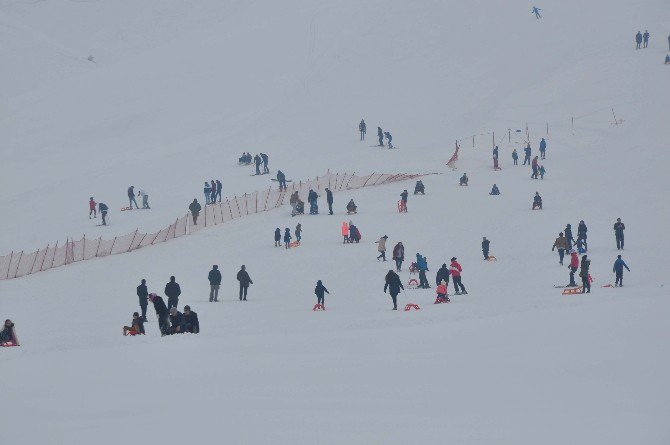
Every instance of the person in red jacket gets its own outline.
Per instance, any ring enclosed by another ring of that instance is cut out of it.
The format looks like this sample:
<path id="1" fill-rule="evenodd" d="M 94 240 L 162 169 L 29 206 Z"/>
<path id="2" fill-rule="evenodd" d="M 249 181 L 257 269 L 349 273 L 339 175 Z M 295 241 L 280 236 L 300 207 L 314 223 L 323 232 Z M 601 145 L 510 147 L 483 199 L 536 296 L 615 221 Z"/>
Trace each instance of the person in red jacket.
<path id="1" fill-rule="evenodd" d="M 455 290 L 455 294 L 458 295 L 464 294 L 468 294 L 466 290 L 461 281 L 461 276 L 462 268 L 460 264 L 455 260 L 457 260 L 456 256 L 451 258 L 450 270 Z"/>
<path id="2" fill-rule="evenodd" d="M 532 172 L 531 178 L 536 179 L 538 179 L 539 168 L 538 161 L 538 156 L 535 156 L 532 161 L 531 165 L 533 174 Z"/>
<path id="3" fill-rule="evenodd" d="M 89 204 L 89 219 L 91 219 L 91 214 L 93 214 L 94 218 L 97 218 L 96 203 L 93 197 L 90 197 Z"/>
<path id="4" fill-rule="evenodd" d="M 578 270 L 579 266 L 579 259 L 578 254 L 575 250 L 571 250 L 570 252 L 571 256 L 570 265 L 568 266 L 570 270 L 570 282 L 567 287 L 575 287 L 577 286 L 574 279 L 575 273 Z"/>

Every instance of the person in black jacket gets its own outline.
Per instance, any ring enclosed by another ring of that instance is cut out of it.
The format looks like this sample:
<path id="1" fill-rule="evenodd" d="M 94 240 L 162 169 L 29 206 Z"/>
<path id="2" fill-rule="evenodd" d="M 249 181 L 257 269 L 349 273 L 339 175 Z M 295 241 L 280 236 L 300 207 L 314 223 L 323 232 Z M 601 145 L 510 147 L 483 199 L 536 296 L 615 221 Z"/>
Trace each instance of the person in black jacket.
<path id="1" fill-rule="evenodd" d="M 589 275 L 590 261 L 587 257 L 587 255 L 583 255 L 581 261 L 580 270 L 579 275 L 582 280 L 582 293 L 590 293 L 590 284 Z"/>
<path id="2" fill-rule="evenodd" d="M 564 228 L 565 239 L 566 237 L 567 248 L 568 250 L 572 249 L 572 248 L 575 244 L 571 228 L 571 224 L 567 224 L 565 230 Z"/>
<path id="3" fill-rule="evenodd" d="M 624 234 L 625 226 L 621 219 L 622 218 L 617 218 L 617 222 L 614 224 L 613 229 L 615 233 L 616 244 L 617 246 L 617 250 L 624 250 Z"/>
<path id="4" fill-rule="evenodd" d="M 317 304 L 323 305 L 322 306 L 322 308 L 325 309 L 325 293 L 329 293 L 329 291 L 323 285 L 321 280 L 318 280 L 314 291 L 317 297 Z"/>
<path id="5" fill-rule="evenodd" d="M 394 304 L 393 310 L 397 310 L 397 296 L 400 292 L 400 288 L 404 290 L 404 288 L 401 281 L 399 276 L 393 270 L 389 270 L 385 277 L 384 293 L 386 293 L 388 289 Z"/>
<path id="6" fill-rule="evenodd" d="M 169 330 L 169 323 L 168 319 L 169 315 L 169 311 L 165 304 L 164 300 L 159 295 L 158 297 L 155 293 L 151 293 L 148 298 L 153 304 L 155 309 L 159 324 L 159 328 L 162 336 L 167 335 Z"/>
<path id="7" fill-rule="evenodd" d="M 274 246 L 277 247 L 281 247 L 281 232 L 280 228 L 276 228 L 274 234 L 274 239 L 275 243 Z"/>
<path id="8" fill-rule="evenodd" d="M 185 322 L 184 315 L 178 311 L 176 307 L 170 308 L 170 317 L 169 315 L 171 325 L 169 329 L 169 334 L 180 334 L 185 332 Z"/>
<path id="9" fill-rule="evenodd" d="M 333 206 L 333 196 L 332 191 L 328 188 L 325 189 L 326 193 L 326 199 L 329 209 L 329 215 L 333 215 L 332 204 Z"/>
<path id="10" fill-rule="evenodd" d="M 197 314 L 193 311 L 191 311 L 190 305 L 185 305 L 183 314 L 184 322 L 185 332 L 188 332 L 196 334 L 200 332 L 199 322 Z"/>
<path id="11" fill-rule="evenodd" d="M 441 267 L 437 272 L 436 277 L 436 285 L 440 285 L 441 281 L 442 282 L 443 280 L 448 287 L 450 273 L 446 263 L 443 263 Z"/>
<path id="12" fill-rule="evenodd" d="M 585 250 L 588 250 L 587 239 L 587 227 L 583 220 L 581 220 L 578 226 L 577 240 L 582 240 L 584 245 Z"/>
<path id="13" fill-rule="evenodd" d="M 197 199 L 194 198 L 193 202 L 190 204 L 188 208 L 192 215 L 193 224 L 197 226 L 197 221 L 199 214 L 200 210 L 202 209 L 200 204 L 198 203 Z"/>
<path id="14" fill-rule="evenodd" d="M 247 293 L 249 285 L 253 283 L 246 269 L 245 265 L 242 265 L 240 270 L 237 274 L 237 279 L 239 282 L 240 287 L 239 294 L 239 301 L 247 301 Z"/>
<path id="15" fill-rule="evenodd" d="M 139 312 L 134 312 L 132 321 L 130 326 L 123 326 L 123 335 L 126 336 L 129 334 L 136 335 L 140 334 L 144 336 L 145 332 L 143 324 L 144 322 L 138 313 Z"/>
<path id="16" fill-rule="evenodd" d="M 102 225 L 107 225 L 106 218 L 108 210 L 108 206 L 105 204 L 101 202 L 99 203 L 98 204 L 98 210 L 101 214 L 102 218 Z"/>
<path id="17" fill-rule="evenodd" d="M 218 293 L 220 286 L 222 277 L 221 273 L 218 269 L 218 265 L 213 265 L 212 270 L 208 273 L 208 278 L 210 285 L 210 293 L 209 302 L 218 302 Z"/>
<path id="18" fill-rule="evenodd" d="M 487 260 L 489 259 L 489 251 L 490 241 L 485 238 L 487 237 L 483 237 L 483 240 L 481 245 L 482 249 L 482 252 L 484 256 L 484 259 Z"/>
<path id="19" fill-rule="evenodd" d="M 139 303 L 141 310 L 142 314 L 141 318 L 143 322 L 147 322 L 146 316 L 146 312 L 148 304 L 148 290 L 146 284 L 146 280 L 142 279 L 140 284 L 137 288 L 137 295 L 139 298 Z"/>
<path id="20" fill-rule="evenodd" d="M 175 277 L 171 275 L 170 280 L 166 285 L 164 292 L 168 299 L 168 309 L 178 306 L 178 298 L 181 294 L 181 290 L 179 284 L 175 282 Z"/>

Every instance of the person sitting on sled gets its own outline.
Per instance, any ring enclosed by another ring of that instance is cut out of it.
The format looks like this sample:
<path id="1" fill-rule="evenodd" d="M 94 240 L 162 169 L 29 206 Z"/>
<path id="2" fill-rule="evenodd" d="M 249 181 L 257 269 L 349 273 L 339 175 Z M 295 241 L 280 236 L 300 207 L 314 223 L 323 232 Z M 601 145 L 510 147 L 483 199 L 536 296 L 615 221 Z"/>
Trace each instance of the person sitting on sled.
<path id="1" fill-rule="evenodd" d="M 538 192 L 536 192 L 536 193 L 533 200 L 532 210 L 534 210 L 537 208 L 541 210 L 542 208 L 542 199 Z"/>
<path id="2" fill-rule="evenodd" d="M 9 319 L 7 319 L 4 324 L 2 331 L 0 331 L 0 346 L 19 346 L 19 344 L 15 334 L 14 323 Z"/>
<path id="3" fill-rule="evenodd" d="M 414 192 L 415 195 L 420 193 L 421 195 L 425 194 L 425 187 L 421 180 L 418 180 L 416 183 L 415 187 Z"/>
<path id="4" fill-rule="evenodd" d="M 490 195 L 500 195 L 500 193 L 499 189 L 496 184 L 494 184 L 490 193 Z"/>
<path id="5" fill-rule="evenodd" d="M 133 318 L 131 322 L 131 326 L 123 326 L 123 335 L 125 336 L 129 335 L 134 336 L 140 334 L 144 335 L 145 331 L 143 325 L 143 321 L 138 312 L 133 312 Z"/>
<path id="6" fill-rule="evenodd" d="M 351 199 L 347 205 L 346 207 L 348 215 L 349 214 L 356 214 L 357 212 L 357 207 L 355 204 L 353 199 Z"/>
<path id="7" fill-rule="evenodd" d="M 468 184 L 468 178 L 466 173 L 465 172 L 461 178 L 460 177 L 459 185 L 461 186 L 465 185 L 466 187 Z"/>
<path id="8" fill-rule="evenodd" d="M 443 279 L 438 286 L 436 288 L 437 297 L 435 303 L 439 303 L 450 302 L 450 300 L 448 297 L 448 292 L 447 288 L 446 283 Z"/>

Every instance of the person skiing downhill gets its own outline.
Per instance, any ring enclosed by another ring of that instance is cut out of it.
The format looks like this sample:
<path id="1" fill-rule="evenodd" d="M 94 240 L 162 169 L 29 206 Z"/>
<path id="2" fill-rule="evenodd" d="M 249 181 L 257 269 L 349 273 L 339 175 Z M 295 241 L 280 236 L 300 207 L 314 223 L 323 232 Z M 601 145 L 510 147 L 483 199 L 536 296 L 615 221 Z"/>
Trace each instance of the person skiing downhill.
<path id="1" fill-rule="evenodd" d="M 141 318 L 143 322 L 147 321 L 146 317 L 146 313 L 148 304 L 148 290 L 146 284 L 146 279 L 142 279 L 141 284 L 137 287 L 136 292 L 139 299 L 139 303 L 141 310 Z"/>
<path id="2" fill-rule="evenodd" d="M 613 227 L 615 233 L 615 237 L 617 248 L 617 250 L 624 250 L 624 234 L 625 226 L 621 219 L 622 218 L 617 218 L 617 220 Z"/>
<path id="3" fill-rule="evenodd" d="M 98 209 L 101 214 L 102 220 L 102 225 L 107 225 L 106 218 L 108 210 L 108 206 L 105 204 L 101 202 L 99 203 L 98 204 Z"/>
<path id="4" fill-rule="evenodd" d="M 238 272 L 236 277 L 239 282 L 240 289 L 239 290 L 239 301 L 247 301 L 247 294 L 250 284 L 253 284 L 253 282 L 246 270 L 246 266 L 242 265 L 240 270 Z"/>
<path id="5" fill-rule="evenodd" d="M 96 203 L 93 197 L 90 197 L 89 204 L 89 219 L 91 219 L 91 214 L 93 214 L 94 218 L 97 218 Z"/>
<path id="6" fill-rule="evenodd" d="M 396 269 L 399 273 L 401 270 L 402 264 L 404 260 L 404 246 L 402 242 L 398 242 L 394 248 L 393 251 L 392 255 L 396 265 Z"/>
<path id="7" fill-rule="evenodd" d="M 545 159 L 546 155 L 546 146 L 547 148 L 546 142 L 544 138 L 542 138 L 539 145 L 540 154 L 540 158 L 543 159 Z"/>
<path id="8" fill-rule="evenodd" d="M 291 233 L 289 228 L 285 228 L 284 236 L 283 239 L 285 246 L 286 250 L 290 248 L 290 243 L 292 238 Z"/>
<path id="9" fill-rule="evenodd" d="M 635 37 L 636 45 L 636 50 L 641 48 L 642 40 L 642 35 L 640 31 L 638 31 Z"/>
<path id="10" fill-rule="evenodd" d="M 378 138 L 379 142 L 378 146 L 381 147 L 385 146 L 384 145 L 383 142 L 384 134 L 381 128 L 382 127 L 378 127 Z"/>
<path id="11" fill-rule="evenodd" d="M 483 240 L 481 244 L 482 252 L 485 260 L 488 260 L 489 258 L 489 253 L 490 241 L 485 238 L 487 237 L 483 237 Z"/>
<path id="12" fill-rule="evenodd" d="M 159 327 L 162 337 L 168 334 L 169 327 L 169 323 L 168 319 L 169 315 L 169 311 L 162 297 L 158 296 L 154 293 L 149 294 L 149 300 L 153 303 L 159 323 Z"/>
<path id="13" fill-rule="evenodd" d="M 566 238 L 565 239 L 564 235 L 562 231 L 556 239 L 552 247 L 552 252 L 554 249 L 558 249 L 559 259 L 559 264 L 563 266 L 564 254 L 567 249 L 568 251 L 568 246 Z"/>
<path id="14" fill-rule="evenodd" d="M 450 272 L 453 279 L 453 283 L 456 295 L 468 294 L 464 286 L 461 281 L 461 275 L 462 269 L 461 265 L 457 261 L 457 257 L 451 257 Z"/>
<path id="15" fill-rule="evenodd" d="M 629 268 L 622 258 L 621 255 L 617 255 L 617 258 L 614 263 L 613 267 L 613 271 L 615 274 L 615 287 L 621 287 L 623 286 L 622 282 L 623 278 L 623 270 L 624 268 L 630 272 Z"/>
<path id="16" fill-rule="evenodd" d="M 386 242 L 388 238 L 388 236 L 384 235 L 376 242 L 378 245 L 378 252 L 380 252 L 379 256 L 377 258 L 377 260 L 383 259 L 383 262 L 386 262 L 386 258 L 385 254 L 386 250 Z"/>
<path id="17" fill-rule="evenodd" d="M 542 18 L 540 13 L 541 9 L 540 9 L 535 6 L 533 6 L 532 11 L 533 14 L 535 15 L 536 19 L 540 19 Z"/>
<path id="18" fill-rule="evenodd" d="M 385 277 L 384 293 L 387 293 L 387 289 L 391 296 L 393 303 L 393 310 L 397 310 L 397 297 L 400 292 L 400 288 L 404 290 L 404 286 L 403 286 L 399 276 L 392 270 L 389 270 Z"/>
<path id="19" fill-rule="evenodd" d="M 132 206 L 134 202 L 136 208 L 139 209 L 139 207 L 136 201 L 135 196 L 134 190 L 134 186 L 130 186 L 127 191 L 127 193 L 129 200 L 129 209 L 132 210 Z"/>
<path id="20" fill-rule="evenodd" d="M 576 287 L 577 285 L 575 281 L 575 274 L 579 267 L 579 258 L 577 252 L 571 249 L 570 253 L 571 257 L 569 266 L 568 267 L 570 271 L 569 276 L 570 283 L 569 281 L 568 287 Z"/>
<path id="21" fill-rule="evenodd" d="M 210 285 L 210 289 L 209 302 L 218 302 L 218 294 L 222 278 L 221 272 L 218 269 L 218 265 L 213 265 L 211 270 L 209 271 L 208 276 L 208 280 Z"/>
<path id="22" fill-rule="evenodd" d="M 366 125 L 364 120 L 362 119 L 360 123 L 359 124 L 360 140 L 363 141 L 365 140 L 366 130 Z"/>
<path id="23" fill-rule="evenodd" d="M 315 288 L 314 292 L 317 297 L 317 304 L 321 305 L 322 309 L 326 310 L 325 309 L 325 293 L 329 293 L 329 292 L 325 286 L 323 285 L 321 280 L 318 280 Z"/>
<path id="24" fill-rule="evenodd" d="M 178 298 L 181 294 L 181 290 L 179 284 L 175 280 L 175 276 L 171 276 L 169 281 L 166 285 L 164 291 L 165 294 L 168 298 L 168 309 L 171 309 L 173 307 L 178 307 Z"/>

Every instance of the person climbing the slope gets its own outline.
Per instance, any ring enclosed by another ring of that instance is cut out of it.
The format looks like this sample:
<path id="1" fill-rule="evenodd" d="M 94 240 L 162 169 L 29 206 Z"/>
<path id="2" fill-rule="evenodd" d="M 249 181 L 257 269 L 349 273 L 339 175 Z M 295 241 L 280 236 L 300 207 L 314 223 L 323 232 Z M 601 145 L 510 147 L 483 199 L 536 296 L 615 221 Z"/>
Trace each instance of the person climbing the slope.
<path id="1" fill-rule="evenodd" d="M 93 214 L 93 218 L 97 218 L 96 204 L 93 197 L 90 197 L 89 202 L 89 219 L 91 219 L 91 215 Z"/>
<path id="2" fill-rule="evenodd" d="M 402 242 L 398 242 L 394 248 L 393 251 L 392 255 L 396 265 L 396 269 L 399 273 L 401 270 L 402 264 L 404 260 L 404 246 Z"/>
<path id="3" fill-rule="evenodd" d="M 556 238 L 554 243 L 552 247 L 552 252 L 554 249 L 558 249 L 559 260 L 559 264 L 563 266 L 564 255 L 565 251 L 569 249 L 569 247 L 566 239 L 564 236 L 563 232 L 560 232 L 558 237 Z"/>
<path id="4" fill-rule="evenodd" d="M 378 245 L 378 252 L 380 252 L 379 256 L 377 258 L 377 260 L 383 259 L 383 262 L 386 262 L 386 258 L 385 254 L 386 250 L 386 242 L 389 236 L 385 235 L 384 235 L 376 242 Z"/>
<path id="5" fill-rule="evenodd" d="M 189 210 L 191 213 L 194 225 L 197 225 L 197 219 L 201 210 L 201 206 L 198 202 L 197 199 L 194 198 L 193 202 L 188 206 Z"/>
<path id="6" fill-rule="evenodd" d="M 107 225 L 106 218 L 108 210 L 108 206 L 101 202 L 99 203 L 98 204 L 98 209 L 101 214 L 102 220 L 102 225 L 106 226 Z"/>
<path id="7" fill-rule="evenodd" d="M 393 302 L 393 310 L 397 310 L 397 297 L 401 289 L 405 290 L 399 277 L 393 270 L 389 270 L 385 277 L 384 293 L 387 293 L 387 289 L 388 290 Z"/>

